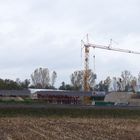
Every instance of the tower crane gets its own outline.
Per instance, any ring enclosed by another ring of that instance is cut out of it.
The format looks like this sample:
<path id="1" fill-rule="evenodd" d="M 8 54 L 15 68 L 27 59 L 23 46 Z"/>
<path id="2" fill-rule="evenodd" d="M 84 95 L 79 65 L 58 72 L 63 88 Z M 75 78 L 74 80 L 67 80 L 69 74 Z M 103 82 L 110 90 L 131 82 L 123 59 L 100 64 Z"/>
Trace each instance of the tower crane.
<path id="1" fill-rule="evenodd" d="M 90 48 L 95 48 L 107 50 L 121 52 L 135 54 L 140 54 L 140 52 L 130 50 L 117 48 L 112 48 L 111 46 L 112 40 L 111 40 L 109 45 L 107 46 L 102 45 L 92 44 L 88 42 L 88 34 L 87 37 L 87 43 L 85 43 L 82 41 L 84 44 L 84 51 L 85 55 L 84 62 L 84 83 L 83 81 L 84 85 L 83 84 L 84 88 L 84 91 L 89 91 L 90 89 L 89 82 L 88 84 L 89 74 L 89 54 Z"/>

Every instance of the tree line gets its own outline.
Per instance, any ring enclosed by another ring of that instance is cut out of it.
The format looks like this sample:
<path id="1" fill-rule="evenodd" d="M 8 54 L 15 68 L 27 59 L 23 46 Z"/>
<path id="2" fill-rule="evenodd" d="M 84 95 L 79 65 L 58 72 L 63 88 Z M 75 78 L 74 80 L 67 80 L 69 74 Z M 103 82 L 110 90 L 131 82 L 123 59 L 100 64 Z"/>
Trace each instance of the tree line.
<path id="1" fill-rule="evenodd" d="M 3 90 L 16 90 L 27 89 L 29 87 L 30 81 L 27 79 L 23 80 L 25 81 L 21 81 L 18 79 L 16 79 L 16 81 L 8 79 L 0 79 L 0 89 Z"/>
<path id="2" fill-rule="evenodd" d="M 130 71 L 127 70 L 123 71 L 119 77 L 115 77 L 111 78 L 109 75 L 106 79 L 99 81 L 101 82 L 96 83 L 95 80 L 96 80 L 96 76 L 90 69 L 89 72 L 89 84 L 88 82 L 91 91 L 103 91 L 107 92 L 112 91 L 121 91 L 126 92 L 131 91 L 136 92 L 140 85 L 140 72 L 137 77 L 133 76 Z M 66 90 L 83 90 L 83 79 L 84 71 L 75 71 L 75 72 L 71 74 L 70 78 L 71 80 L 71 84 L 65 84 L 65 82 L 62 82 L 62 84 L 59 89 Z"/>
<path id="3" fill-rule="evenodd" d="M 48 68 L 38 68 L 34 70 L 34 71 L 31 75 L 31 81 L 28 79 L 24 79 L 26 80 L 22 81 L 18 78 L 14 81 L 15 80 L 5 79 L 0 79 L 0 89 L 10 90 L 13 89 L 17 89 L 15 90 L 21 89 L 34 88 L 39 89 L 37 88 L 44 89 L 57 89 L 55 88 L 55 84 L 57 77 L 57 72 L 55 71 L 50 72 Z M 112 91 L 136 91 L 137 85 L 140 85 L 140 74 L 136 77 L 131 74 L 132 73 L 126 70 L 121 73 L 120 77 L 116 77 L 110 78 L 110 76 L 109 76 L 104 80 L 103 80 L 98 83 L 95 82 L 96 78 L 96 76 L 92 70 L 89 70 L 89 78 L 88 83 L 91 91 L 107 91 L 105 92 Z M 84 71 L 82 70 L 78 70 L 80 71 L 75 71 L 70 75 L 70 79 L 71 83 L 69 84 L 67 84 L 63 81 L 58 89 L 63 90 L 73 90 L 82 91 L 83 89 L 83 83 Z"/>

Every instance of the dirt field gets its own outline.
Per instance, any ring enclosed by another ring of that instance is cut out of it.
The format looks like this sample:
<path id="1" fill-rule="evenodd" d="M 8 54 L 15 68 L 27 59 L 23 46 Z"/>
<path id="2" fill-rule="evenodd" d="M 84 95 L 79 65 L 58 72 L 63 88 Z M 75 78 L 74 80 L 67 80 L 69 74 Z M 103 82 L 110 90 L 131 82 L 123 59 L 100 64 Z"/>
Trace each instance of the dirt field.
<path id="1" fill-rule="evenodd" d="M 65 140 L 63 139 L 70 140 L 139 140 L 140 138 L 140 120 L 138 119 L 97 119 L 99 118 L 90 119 L 82 118 L 84 119 L 78 118 L 62 118 L 60 119 L 54 118 L 40 117 L 42 118 L 36 117 L 17 117 L 9 118 L 11 117 L 7 117 L 5 118 L 0 118 L 0 140 Z"/>

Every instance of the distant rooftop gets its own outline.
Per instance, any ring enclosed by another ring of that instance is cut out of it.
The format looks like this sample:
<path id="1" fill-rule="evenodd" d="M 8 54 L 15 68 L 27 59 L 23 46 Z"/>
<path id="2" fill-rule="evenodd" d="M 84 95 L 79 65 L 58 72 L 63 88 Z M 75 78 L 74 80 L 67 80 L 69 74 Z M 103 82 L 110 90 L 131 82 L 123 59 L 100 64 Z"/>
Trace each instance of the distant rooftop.
<path id="1" fill-rule="evenodd" d="M 0 90 L 0 96 L 30 96 L 30 90 Z"/>

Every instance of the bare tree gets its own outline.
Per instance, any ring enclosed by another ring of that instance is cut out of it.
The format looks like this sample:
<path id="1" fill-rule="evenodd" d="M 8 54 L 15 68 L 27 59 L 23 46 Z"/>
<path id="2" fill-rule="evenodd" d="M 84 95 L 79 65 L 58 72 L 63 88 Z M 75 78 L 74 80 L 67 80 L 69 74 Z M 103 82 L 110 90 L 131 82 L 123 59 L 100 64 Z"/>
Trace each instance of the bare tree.
<path id="1" fill-rule="evenodd" d="M 118 77 L 117 82 L 118 91 L 123 91 L 123 87 L 122 80 L 123 79 L 119 78 Z"/>
<path id="2" fill-rule="evenodd" d="M 83 71 L 73 71 L 75 72 L 71 74 L 71 81 L 72 85 L 76 88 L 81 88 L 83 83 Z"/>
<path id="3" fill-rule="evenodd" d="M 108 76 L 104 81 L 104 87 L 105 91 L 109 91 L 109 89 L 111 82 L 111 78 Z"/>
<path id="4" fill-rule="evenodd" d="M 139 85 L 140 87 L 140 72 L 139 72 L 137 80 L 137 85 Z"/>
<path id="5" fill-rule="evenodd" d="M 113 87 L 114 91 L 118 91 L 117 78 L 115 77 L 113 77 Z"/>
<path id="6" fill-rule="evenodd" d="M 128 90 L 131 85 L 131 80 L 132 82 L 133 77 L 131 73 L 129 71 L 125 70 L 126 71 L 123 71 L 121 75 L 122 79 L 122 84 L 123 90 Z"/>
<path id="7" fill-rule="evenodd" d="M 137 86 L 137 79 L 138 78 L 134 77 L 133 78 L 131 81 L 131 87 L 133 92 L 135 92 L 137 89 L 136 90 Z"/>
<path id="8" fill-rule="evenodd" d="M 49 72 L 48 68 L 40 68 L 36 69 L 33 73 L 32 75 L 31 73 L 31 77 L 33 85 L 37 88 L 45 88 L 50 86 L 49 81 L 50 83 L 50 79 Z"/>
<path id="9" fill-rule="evenodd" d="M 114 78 L 110 79 L 109 90 L 110 91 L 118 91 L 119 90 L 118 81 L 116 77 L 112 77 Z"/>
<path id="10" fill-rule="evenodd" d="M 19 85 L 21 85 L 21 80 L 18 78 L 16 78 L 16 83 Z"/>
<path id="11" fill-rule="evenodd" d="M 57 77 L 57 73 L 54 71 L 52 72 L 51 81 L 51 85 L 53 88 Z"/>
<path id="12" fill-rule="evenodd" d="M 74 73 L 72 73 L 70 79 L 71 77 L 71 82 L 74 87 L 79 89 L 83 88 L 83 83 L 84 71 L 80 70 L 82 71 L 74 71 Z M 95 74 L 91 71 L 93 70 L 89 70 L 89 86 L 92 87 L 94 86 L 95 82 Z"/>

